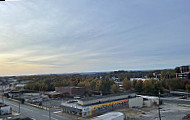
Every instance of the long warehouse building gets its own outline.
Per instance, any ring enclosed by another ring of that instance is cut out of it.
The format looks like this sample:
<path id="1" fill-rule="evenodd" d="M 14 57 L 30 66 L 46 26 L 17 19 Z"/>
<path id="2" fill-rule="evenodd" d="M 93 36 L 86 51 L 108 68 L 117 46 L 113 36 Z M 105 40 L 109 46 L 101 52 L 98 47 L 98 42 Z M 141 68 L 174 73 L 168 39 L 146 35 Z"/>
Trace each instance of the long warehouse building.
<path id="1" fill-rule="evenodd" d="M 62 111 L 71 114 L 75 114 L 84 117 L 93 115 L 99 113 L 105 112 L 112 111 L 116 109 L 125 108 L 129 108 L 129 100 L 134 101 L 135 101 L 135 103 L 139 102 L 140 103 L 139 106 L 136 106 L 139 104 L 135 104 L 134 108 L 135 107 L 142 107 L 143 102 L 143 98 L 139 97 L 137 97 L 135 93 L 119 93 L 121 94 L 116 94 L 104 96 L 98 96 L 94 97 L 84 98 L 77 100 L 72 100 L 64 101 L 61 103 Z M 133 107 L 132 104 L 130 106 L 131 107 Z"/>

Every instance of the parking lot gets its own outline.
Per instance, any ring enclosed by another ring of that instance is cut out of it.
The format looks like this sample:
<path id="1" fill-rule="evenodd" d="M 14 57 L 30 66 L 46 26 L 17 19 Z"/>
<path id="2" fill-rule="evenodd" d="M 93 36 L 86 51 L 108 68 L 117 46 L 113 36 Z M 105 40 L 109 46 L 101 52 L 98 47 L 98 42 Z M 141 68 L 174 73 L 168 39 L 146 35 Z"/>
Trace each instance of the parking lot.
<path id="1" fill-rule="evenodd" d="M 161 119 L 164 120 L 182 120 L 182 119 L 185 115 L 190 114 L 190 107 L 189 105 L 175 104 L 166 103 L 166 104 L 160 106 L 161 108 L 160 113 L 161 111 Z M 141 112 L 136 112 L 136 117 L 134 117 L 134 114 L 132 118 L 130 115 L 127 119 L 128 120 L 159 120 L 158 109 L 153 109 L 149 111 L 145 111 L 141 110 Z"/>

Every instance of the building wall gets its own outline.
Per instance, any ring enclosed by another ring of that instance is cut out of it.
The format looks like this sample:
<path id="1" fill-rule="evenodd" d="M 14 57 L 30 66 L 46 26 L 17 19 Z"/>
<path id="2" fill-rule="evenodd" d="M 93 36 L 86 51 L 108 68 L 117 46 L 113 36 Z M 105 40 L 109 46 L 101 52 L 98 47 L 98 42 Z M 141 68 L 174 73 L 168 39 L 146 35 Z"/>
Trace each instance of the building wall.
<path id="1" fill-rule="evenodd" d="M 82 106 L 77 104 L 70 104 L 66 102 L 64 102 L 61 104 L 65 109 L 62 110 L 69 113 L 73 113 L 73 111 L 77 111 L 73 109 L 79 109 L 77 110 L 81 112 L 75 114 L 79 114 L 83 117 L 89 116 L 99 113 L 111 111 L 117 109 L 124 108 L 128 108 L 129 104 L 128 106 L 128 102 L 129 100 L 127 99 L 123 99 L 125 100 L 120 100 L 116 101 L 108 102 L 100 104 L 86 106 Z"/>
<path id="2" fill-rule="evenodd" d="M 71 96 L 83 96 L 85 93 L 85 88 L 79 87 L 81 88 L 75 87 L 77 88 L 72 88 L 71 91 Z"/>
<path id="3" fill-rule="evenodd" d="M 109 99 L 109 101 L 100 103 L 85 105 L 78 104 L 80 103 L 76 101 L 75 103 L 70 102 L 72 103 L 65 102 L 67 101 L 61 103 L 63 110 L 64 111 L 71 114 L 77 114 L 83 116 L 81 117 L 85 117 L 100 113 L 105 112 L 111 111 L 122 108 L 137 107 L 141 107 L 145 106 L 146 107 L 150 107 L 150 106 L 158 104 L 159 101 L 158 97 L 144 96 L 138 96 L 134 98 L 125 98 L 121 100 L 122 99 L 114 100 Z M 116 98 L 122 97 L 120 96 L 113 96 Z M 108 99 L 109 97 L 105 98 L 101 98 L 104 99 Z M 85 102 L 89 102 L 87 101 L 82 101 Z"/>
<path id="4" fill-rule="evenodd" d="M 138 95 L 138 96 L 143 98 L 143 106 L 145 107 L 149 107 L 153 105 L 158 105 L 159 103 L 159 98 L 154 96 L 148 96 Z"/>
<path id="5" fill-rule="evenodd" d="M 0 85 L 0 91 L 4 91 L 4 90 L 9 88 L 9 85 Z"/>
<path id="6" fill-rule="evenodd" d="M 55 87 L 55 91 L 63 93 L 68 93 L 70 97 L 71 96 L 83 96 L 85 92 L 85 88 L 83 87 Z"/>
<path id="7" fill-rule="evenodd" d="M 181 73 L 188 72 L 190 72 L 190 66 L 181 66 L 180 69 Z"/>
<path id="8" fill-rule="evenodd" d="M 150 107 L 152 105 L 150 100 L 146 100 L 148 101 L 144 101 L 143 104 L 144 107 Z"/>
<path id="9" fill-rule="evenodd" d="M 55 87 L 55 91 L 63 93 L 70 93 L 71 89 L 70 91 L 70 87 Z"/>
<path id="10" fill-rule="evenodd" d="M 4 115 L 11 114 L 11 107 L 9 106 L 2 106 L 4 107 L 0 107 L 0 115 Z"/>
<path id="11" fill-rule="evenodd" d="M 141 97 L 135 97 L 137 98 L 133 98 L 129 99 L 129 108 L 137 107 L 138 108 L 142 108 L 143 106 L 143 98 Z"/>
<path id="12" fill-rule="evenodd" d="M 116 109 L 126 107 L 128 107 L 128 100 L 121 100 L 119 101 L 111 102 L 97 105 L 91 106 L 91 110 L 89 111 L 89 115 L 95 114 L 98 113 L 105 111 Z"/>
<path id="13" fill-rule="evenodd" d="M 143 106 L 146 107 L 150 107 L 154 105 L 158 105 L 159 103 L 159 99 L 157 98 L 150 98 L 148 99 L 143 101 Z"/>

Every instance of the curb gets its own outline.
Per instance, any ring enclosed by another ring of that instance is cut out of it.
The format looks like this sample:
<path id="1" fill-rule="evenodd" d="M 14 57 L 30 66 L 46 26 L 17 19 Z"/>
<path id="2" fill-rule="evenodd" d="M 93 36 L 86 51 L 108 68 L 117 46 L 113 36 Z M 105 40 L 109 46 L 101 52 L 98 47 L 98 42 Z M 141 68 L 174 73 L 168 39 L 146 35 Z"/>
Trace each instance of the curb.
<path id="1" fill-rule="evenodd" d="M 41 106 L 36 105 L 28 103 L 25 103 L 23 104 L 27 105 L 38 108 L 46 110 L 47 109 L 45 109 Z M 8 98 L 8 100 L 17 102 L 17 103 L 21 102 L 19 100 Z M 48 107 L 47 110 L 49 109 Z"/>
<path id="2" fill-rule="evenodd" d="M 33 104 L 24 102 L 26 103 L 23 104 L 27 105 L 37 108 L 45 110 L 49 110 L 50 108 L 48 106 L 47 108 L 44 106 L 40 106 Z M 18 102 L 19 104 L 20 101 L 15 99 L 7 98 L 8 100 Z M 51 108 L 58 109 L 60 108 L 57 107 L 51 107 Z M 45 107 L 45 108 L 44 109 L 44 107 Z"/>

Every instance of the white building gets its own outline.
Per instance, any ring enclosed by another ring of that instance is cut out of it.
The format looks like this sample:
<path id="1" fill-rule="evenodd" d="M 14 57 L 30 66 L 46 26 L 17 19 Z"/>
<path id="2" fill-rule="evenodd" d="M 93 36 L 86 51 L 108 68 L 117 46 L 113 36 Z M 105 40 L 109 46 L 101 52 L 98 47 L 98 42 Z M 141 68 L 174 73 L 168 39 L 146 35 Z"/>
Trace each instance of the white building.
<path id="1" fill-rule="evenodd" d="M 130 81 L 136 80 L 139 81 L 137 80 L 142 80 L 143 82 L 147 80 L 153 79 L 156 80 L 160 80 L 157 78 L 130 78 Z"/>
<path id="2" fill-rule="evenodd" d="M 137 97 L 129 99 L 129 108 L 142 108 L 143 106 L 143 98 L 141 97 Z"/>
<path id="3" fill-rule="evenodd" d="M 130 78 L 130 81 L 137 80 L 137 81 L 140 80 L 145 81 L 146 80 L 150 80 L 150 78 Z"/>
<path id="4" fill-rule="evenodd" d="M 2 103 L 0 103 L 0 115 L 8 115 L 12 113 L 11 108 L 11 107 Z"/>
<path id="5" fill-rule="evenodd" d="M 159 98 L 154 96 L 148 96 L 138 95 L 138 96 L 143 98 L 143 106 L 146 107 L 150 107 L 154 105 L 159 105 Z"/>
<path id="6" fill-rule="evenodd" d="M 9 84 L 6 82 L 1 80 L 0 83 L 0 91 L 4 91 L 9 88 Z"/>

